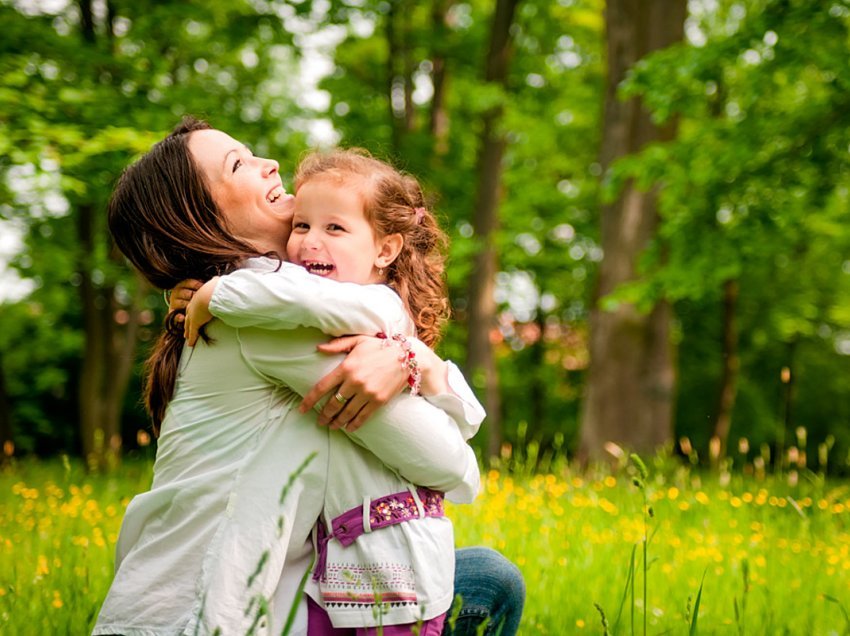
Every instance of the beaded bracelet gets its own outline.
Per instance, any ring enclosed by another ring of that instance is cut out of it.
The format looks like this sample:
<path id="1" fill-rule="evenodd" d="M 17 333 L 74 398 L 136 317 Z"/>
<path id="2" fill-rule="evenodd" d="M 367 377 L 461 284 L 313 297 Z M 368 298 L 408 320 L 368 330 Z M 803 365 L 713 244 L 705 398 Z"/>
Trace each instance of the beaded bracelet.
<path id="1" fill-rule="evenodd" d="M 411 395 L 419 395 L 421 386 L 422 374 L 414 351 L 411 344 L 404 335 L 396 333 L 388 337 L 384 332 L 378 332 L 377 337 L 385 341 L 383 346 L 389 346 L 394 343 L 398 345 L 401 349 L 399 357 L 402 369 L 407 370 L 409 374 L 407 382 L 410 389 Z"/>

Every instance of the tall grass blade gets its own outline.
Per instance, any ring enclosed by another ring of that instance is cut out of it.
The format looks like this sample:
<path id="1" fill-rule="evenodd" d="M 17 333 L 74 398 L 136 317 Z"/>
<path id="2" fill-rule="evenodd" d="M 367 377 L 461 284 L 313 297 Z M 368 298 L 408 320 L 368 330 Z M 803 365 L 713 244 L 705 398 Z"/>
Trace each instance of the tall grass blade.
<path id="1" fill-rule="evenodd" d="M 689 636 L 696 636 L 697 632 L 699 610 L 701 601 L 701 595 L 703 590 L 704 582 L 707 570 L 705 570 L 696 596 L 692 618 L 689 631 Z"/>
<path id="2" fill-rule="evenodd" d="M 288 613 L 287 618 L 280 636 L 288 636 L 292 630 L 298 609 L 300 600 L 303 596 L 308 579 L 312 572 L 315 561 L 315 554 L 310 565 L 303 574 Z"/>
<path id="3" fill-rule="evenodd" d="M 633 581 L 635 565 L 635 560 L 637 545 L 633 545 L 630 561 L 630 565 L 620 604 L 618 610 L 613 632 L 616 634 L 619 633 L 619 628 L 622 615 L 626 600 L 628 597 L 630 586 L 633 586 Z"/>
<path id="4" fill-rule="evenodd" d="M 837 605 L 841 610 L 845 620 L 845 626 L 844 635 L 850 634 L 850 615 L 840 600 L 832 596 L 826 594 L 822 594 L 822 596 L 825 600 L 833 603 Z"/>

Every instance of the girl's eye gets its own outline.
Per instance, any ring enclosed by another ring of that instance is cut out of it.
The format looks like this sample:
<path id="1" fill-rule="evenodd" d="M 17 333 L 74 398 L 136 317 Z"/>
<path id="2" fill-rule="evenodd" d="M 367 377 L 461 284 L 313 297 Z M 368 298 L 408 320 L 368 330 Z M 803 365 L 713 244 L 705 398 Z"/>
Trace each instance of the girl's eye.
<path id="1" fill-rule="evenodd" d="M 297 222 L 293 224 L 293 230 L 296 230 L 305 231 L 309 230 L 309 226 L 307 223 L 301 222 Z"/>
<path id="2" fill-rule="evenodd" d="M 334 223 L 328 225 L 328 229 L 332 231 L 343 231 L 346 229 L 341 226 L 341 225 Z"/>

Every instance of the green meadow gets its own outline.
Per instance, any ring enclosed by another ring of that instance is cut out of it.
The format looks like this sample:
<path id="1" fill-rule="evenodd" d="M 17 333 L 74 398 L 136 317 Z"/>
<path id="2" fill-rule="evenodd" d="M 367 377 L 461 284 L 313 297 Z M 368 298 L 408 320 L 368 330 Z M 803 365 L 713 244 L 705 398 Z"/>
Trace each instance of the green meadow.
<path id="1" fill-rule="evenodd" d="M 745 475 L 729 471 L 699 472 L 667 460 L 650 467 L 644 478 L 633 465 L 596 476 L 574 472 L 566 463 L 554 463 L 541 473 L 521 469 L 486 472 L 481 495 L 473 506 L 451 506 L 458 545 L 488 545 L 500 550 L 521 568 L 528 587 L 522 634 L 693 634 L 845 634 L 850 630 L 847 609 L 850 605 L 850 484 L 803 471 L 774 475 Z M 0 469 L 0 632 L 4 634 L 88 634 L 111 579 L 114 547 L 124 508 L 134 494 L 146 489 L 150 479 L 150 461 L 127 461 L 110 475 L 89 474 L 77 462 L 20 460 Z"/>

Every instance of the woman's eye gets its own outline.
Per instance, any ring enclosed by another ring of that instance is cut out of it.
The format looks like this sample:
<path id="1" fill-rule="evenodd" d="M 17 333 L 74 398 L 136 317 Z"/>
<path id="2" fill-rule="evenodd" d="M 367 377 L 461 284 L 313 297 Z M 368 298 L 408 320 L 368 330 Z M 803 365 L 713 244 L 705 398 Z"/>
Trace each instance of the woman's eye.
<path id="1" fill-rule="evenodd" d="M 238 168 L 242 165 L 242 161 L 241 159 L 237 159 L 234 163 L 232 171 L 234 174 Z"/>

